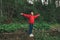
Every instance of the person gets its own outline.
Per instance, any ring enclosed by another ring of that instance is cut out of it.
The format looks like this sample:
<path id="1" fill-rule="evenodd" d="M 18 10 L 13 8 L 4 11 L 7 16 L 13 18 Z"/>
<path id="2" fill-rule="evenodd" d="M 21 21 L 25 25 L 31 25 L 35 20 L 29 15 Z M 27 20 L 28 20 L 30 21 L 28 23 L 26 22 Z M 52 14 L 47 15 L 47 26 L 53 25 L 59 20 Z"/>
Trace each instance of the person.
<path id="1" fill-rule="evenodd" d="M 31 13 L 29 14 L 22 13 L 20 14 L 28 19 L 29 27 L 29 36 L 31 37 L 35 36 L 32 34 L 33 25 L 36 18 L 39 18 L 37 17 L 41 15 L 40 14 L 34 15 L 34 14 L 31 10 Z"/>

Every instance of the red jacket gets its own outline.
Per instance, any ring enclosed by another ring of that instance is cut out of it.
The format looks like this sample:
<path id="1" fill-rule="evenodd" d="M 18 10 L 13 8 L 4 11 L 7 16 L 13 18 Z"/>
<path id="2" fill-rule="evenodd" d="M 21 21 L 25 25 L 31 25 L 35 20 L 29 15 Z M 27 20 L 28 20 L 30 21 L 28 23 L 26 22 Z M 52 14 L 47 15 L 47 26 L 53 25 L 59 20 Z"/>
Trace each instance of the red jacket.
<path id="1" fill-rule="evenodd" d="M 29 25 L 30 24 L 34 24 L 34 20 L 39 16 L 39 14 L 35 15 L 36 16 L 29 14 L 23 14 L 24 17 L 28 18 Z"/>

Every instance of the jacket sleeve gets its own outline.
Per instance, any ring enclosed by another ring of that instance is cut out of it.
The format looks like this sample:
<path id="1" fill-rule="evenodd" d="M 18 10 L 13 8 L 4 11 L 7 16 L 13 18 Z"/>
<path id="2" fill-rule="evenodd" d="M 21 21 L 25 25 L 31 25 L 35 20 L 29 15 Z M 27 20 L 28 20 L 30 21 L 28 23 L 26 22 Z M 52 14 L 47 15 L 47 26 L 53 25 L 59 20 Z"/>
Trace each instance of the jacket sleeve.
<path id="1" fill-rule="evenodd" d="M 24 17 L 29 18 L 30 15 L 28 14 L 23 14 Z"/>
<path id="2" fill-rule="evenodd" d="M 36 18 L 41 15 L 39 14 L 38 14 L 33 17 Z"/>

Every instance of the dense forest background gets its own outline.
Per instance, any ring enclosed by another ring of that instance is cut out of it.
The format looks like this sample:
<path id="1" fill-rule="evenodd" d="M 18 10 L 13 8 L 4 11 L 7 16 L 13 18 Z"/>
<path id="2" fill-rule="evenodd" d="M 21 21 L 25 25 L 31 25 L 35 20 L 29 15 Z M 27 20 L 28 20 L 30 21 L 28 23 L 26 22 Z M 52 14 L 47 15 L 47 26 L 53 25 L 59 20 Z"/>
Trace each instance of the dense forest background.
<path id="1" fill-rule="evenodd" d="M 27 19 L 21 16 L 20 13 L 23 12 L 29 14 L 27 13 L 31 13 L 28 11 L 32 10 L 36 15 L 36 13 L 40 13 L 41 16 L 35 21 L 37 22 L 42 22 L 42 21 L 50 23 L 60 23 L 60 7 L 56 7 L 55 2 L 57 0 L 52 0 L 50 4 L 50 1 L 48 5 L 42 5 L 41 0 L 37 1 L 34 2 L 34 4 L 30 4 L 26 1 L 28 0 L 0 0 L 0 23 L 8 23 L 17 22 L 21 23 L 26 21 Z M 40 21 L 38 21 L 38 20 L 39 20 Z"/>
<path id="2" fill-rule="evenodd" d="M 46 1 L 42 3 L 42 0 L 29 0 L 31 1 L 27 0 L 29 1 L 25 0 L 0 0 L 0 40 L 60 40 L 60 0 L 48 0 L 48 4 L 46 0 L 44 0 Z M 34 38 L 30 38 L 28 34 L 27 36 L 27 33 L 29 29 L 29 25 L 27 21 L 29 21 L 24 17 L 19 14 L 22 13 L 22 12 L 28 14 L 30 14 L 30 11 L 33 11 L 34 13 L 34 15 L 38 13 L 41 15 L 35 20 L 35 24 L 34 24 L 32 33 L 34 34 Z"/>

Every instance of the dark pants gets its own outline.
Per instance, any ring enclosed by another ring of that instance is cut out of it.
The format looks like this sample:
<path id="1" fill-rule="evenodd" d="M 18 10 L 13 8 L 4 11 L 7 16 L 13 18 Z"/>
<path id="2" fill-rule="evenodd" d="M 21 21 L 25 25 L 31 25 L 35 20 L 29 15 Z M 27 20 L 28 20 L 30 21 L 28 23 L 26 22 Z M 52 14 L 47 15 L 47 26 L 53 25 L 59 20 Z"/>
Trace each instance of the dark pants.
<path id="1" fill-rule="evenodd" d="M 29 34 L 33 33 L 32 32 L 33 26 L 33 24 L 29 24 Z"/>

